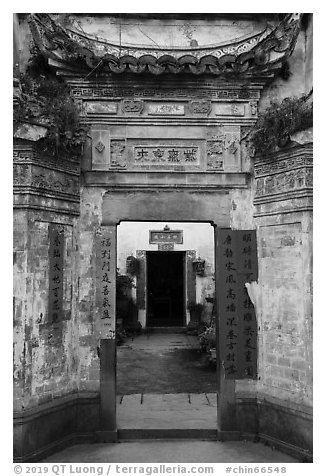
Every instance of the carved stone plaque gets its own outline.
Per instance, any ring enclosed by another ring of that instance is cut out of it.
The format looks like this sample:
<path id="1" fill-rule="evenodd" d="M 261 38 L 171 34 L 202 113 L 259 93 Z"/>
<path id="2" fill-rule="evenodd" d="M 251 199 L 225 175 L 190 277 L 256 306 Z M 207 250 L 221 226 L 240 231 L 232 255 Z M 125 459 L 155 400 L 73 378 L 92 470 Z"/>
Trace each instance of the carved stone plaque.
<path id="1" fill-rule="evenodd" d="M 245 114 L 245 107 L 243 103 L 219 103 L 215 104 L 215 115 L 226 116 L 244 116 Z"/>
<path id="2" fill-rule="evenodd" d="M 177 116 L 186 114 L 185 113 L 185 109 L 183 104 L 169 103 L 163 103 L 159 104 L 149 104 L 148 109 L 148 114 L 151 115 L 175 115 Z"/>
<path id="3" fill-rule="evenodd" d="M 146 164 L 175 165 L 199 165 L 199 147 L 197 146 L 189 145 L 189 147 L 179 146 L 169 146 L 165 145 L 149 146 L 134 146 L 134 163 L 141 165 Z"/>
<path id="4" fill-rule="evenodd" d="M 103 101 L 94 101 L 92 102 L 86 102 L 86 108 L 87 114 L 117 114 L 118 106 L 118 104 L 113 102 Z"/>

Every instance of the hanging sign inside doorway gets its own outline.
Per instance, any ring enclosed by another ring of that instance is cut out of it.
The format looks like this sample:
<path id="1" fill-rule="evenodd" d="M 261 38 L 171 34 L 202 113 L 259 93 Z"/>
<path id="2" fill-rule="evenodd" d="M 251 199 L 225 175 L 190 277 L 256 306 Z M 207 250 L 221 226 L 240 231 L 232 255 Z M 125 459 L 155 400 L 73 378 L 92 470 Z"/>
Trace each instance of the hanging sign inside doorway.
<path id="1" fill-rule="evenodd" d="M 182 244 L 183 242 L 183 231 L 181 230 L 172 230 L 167 226 L 165 226 L 163 230 L 150 230 L 149 233 L 149 243 L 151 244 L 162 243 L 171 243 Z"/>
<path id="2" fill-rule="evenodd" d="M 218 234 L 218 277 L 219 327 L 219 338 L 220 354 L 224 369 L 226 379 L 233 379 L 256 378 L 257 374 L 257 325 L 254 307 L 250 299 L 245 286 L 246 282 L 256 281 L 258 277 L 256 234 L 254 230 L 239 230 L 219 229 Z"/>
<path id="3" fill-rule="evenodd" d="M 97 231 L 96 238 L 96 257 L 97 279 L 96 299 L 97 303 L 96 323 L 95 327 L 97 335 L 99 339 L 115 339 L 115 323 L 116 281 L 116 230 L 114 226 L 103 226 Z"/>
<path id="4" fill-rule="evenodd" d="M 64 251 L 64 233 L 63 226 L 55 224 L 50 224 L 49 227 L 49 298 L 49 315 L 48 319 L 50 323 L 56 323 L 62 321 L 63 317 L 63 283 Z"/>

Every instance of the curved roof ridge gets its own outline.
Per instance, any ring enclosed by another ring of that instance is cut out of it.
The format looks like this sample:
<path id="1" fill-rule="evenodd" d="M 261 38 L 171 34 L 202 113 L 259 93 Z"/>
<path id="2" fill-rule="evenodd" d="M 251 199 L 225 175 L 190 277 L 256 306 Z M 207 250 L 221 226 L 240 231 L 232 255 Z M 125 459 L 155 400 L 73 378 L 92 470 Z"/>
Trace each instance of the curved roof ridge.
<path id="1" fill-rule="evenodd" d="M 243 75 L 249 76 L 275 74 L 276 70 L 281 67 L 293 50 L 300 27 L 300 14 L 287 14 L 283 20 L 273 29 L 267 27 L 260 32 L 253 35 L 247 35 L 241 39 L 237 38 L 224 44 L 197 47 L 185 47 L 181 48 L 145 46 L 138 47 L 134 46 L 118 45 L 94 36 L 72 30 L 53 20 L 50 14 L 30 14 L 31 30 L 36 44 L 42 53 L 53 60 L 65 63 L 65 69 L 71 64 L 75 66 L 82 61 L 86 68 L 100 68 L 104 72 L 117 72 L 129 71 L 139 73 L 146 71 L 156 74 L 167 72 L 177 73 L 186 71 L 194 74 Z M 213 61 L 207 61 L 207 57 L 213 58 Z M 171 57 L 174 63 L 171 67 Z"/>

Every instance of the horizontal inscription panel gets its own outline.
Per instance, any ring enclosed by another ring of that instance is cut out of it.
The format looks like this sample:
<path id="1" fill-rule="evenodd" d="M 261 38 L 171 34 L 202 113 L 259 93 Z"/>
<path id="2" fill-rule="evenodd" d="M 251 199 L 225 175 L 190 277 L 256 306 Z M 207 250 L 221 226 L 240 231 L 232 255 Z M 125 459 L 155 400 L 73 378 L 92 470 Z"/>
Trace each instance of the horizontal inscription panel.
<path id="1" fill-rule="evenodd" d="M 245 114 L 245 105 L 240 103 L 218 103 L 220 104 L 215 103 L 214 108 L 215 115 L 224 116 L 244 116 Z"/>
<path id="2" fill-rule="evenodd" d="M 150 244 L 159 243 L 173 243 L 182 244 L 183 242 L 183 231 L 181 230 L 150 230 L 149 235 L 149 242 Z"/>
<path id="3" fill-rule="evenodd" d="M 191 146 L 187 147 L 183 146 L 174 146 L 160 145 L 158 146 L 134 146 L 133 153 L 134 165 L 145 165 L 149 164 L 170 165 L 199 165 L 199 146 Z"/>
<path id="4" fill-rule="evenodd" d="M 151 115 L 166 115 L 181 116 L 185 114 L 185 108 L 184 104 L 168 103 L 164 103 L 162 104 L 149 104 L 148 107 L 148 114 Z"/>
<path id="5" fill-rule="evenodd" d="M 117 114 L 118 110 L 118 104 L 113 102 L 101 101 L 95 101 L 93 102 L 87 102 L 85 103 L 86 107 L 86 110 L 88 114 Z"/>

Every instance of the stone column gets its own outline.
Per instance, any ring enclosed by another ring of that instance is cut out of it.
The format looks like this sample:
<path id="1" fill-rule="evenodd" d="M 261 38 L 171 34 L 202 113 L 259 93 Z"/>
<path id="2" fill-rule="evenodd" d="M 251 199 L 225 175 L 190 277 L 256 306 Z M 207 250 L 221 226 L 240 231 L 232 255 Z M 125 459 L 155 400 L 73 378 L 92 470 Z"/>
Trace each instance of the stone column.
<path id="1" fill-rule="evenodd" d="M 116 243 L 116 226 L 103 226 L 97 231 L 96 248 L 97 283 L 96 290 L 96 305 L 95 328 L 96 335 L 100 340 L 100 431 L 98 431 L 98 439 L 105 442 L 116 441 L 117 437 L 116 412 L 116 341 L 115 337 L 116 319 L 116 258 L 117 254 Z"/>
<path id="2" fill-rule="evenodd" d="M 235 380 L 225 379 L 225 370 L 221 358 L 219 342 L 219 333 L 220 321 L 217 313 L 216 330 L 217 367 L 217 389 L 218 396 L 217 419 L 218 439 L 222 441 L 227 440 L 239 440 L 239 435 L 237 419 L 235 386 Z M 217 300 L 219 293 L 218 294 L 219 285 L 219 268 L 218 251 L 217 230 L 216 225 L 214 230 L 215 254 L 215 260 L 216 290 L 215 294 Z M 218 310 L 218 300 L 215 305 Z"/>

